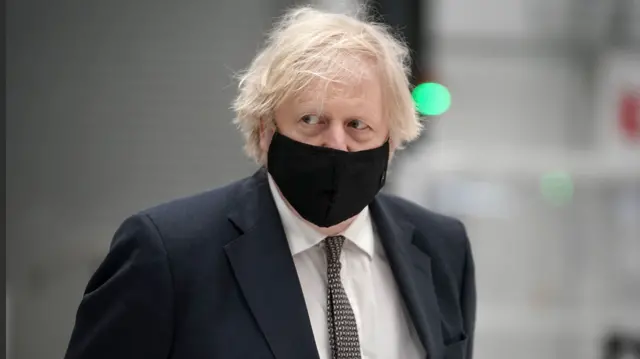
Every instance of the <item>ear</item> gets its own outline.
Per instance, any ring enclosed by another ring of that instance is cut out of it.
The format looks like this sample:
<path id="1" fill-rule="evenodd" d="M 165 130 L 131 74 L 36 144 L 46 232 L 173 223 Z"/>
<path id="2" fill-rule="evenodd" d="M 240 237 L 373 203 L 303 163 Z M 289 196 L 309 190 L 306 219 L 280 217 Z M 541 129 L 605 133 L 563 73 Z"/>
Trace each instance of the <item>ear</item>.
<path id="1" fill-rule="evenodd" d="M 270 125 L 268 121 L 261 117 L 259 127 L 259 143 L 261 151 L 264 153 L 268 152 L 268 151 L 274 131 L 274 126 Z"/>

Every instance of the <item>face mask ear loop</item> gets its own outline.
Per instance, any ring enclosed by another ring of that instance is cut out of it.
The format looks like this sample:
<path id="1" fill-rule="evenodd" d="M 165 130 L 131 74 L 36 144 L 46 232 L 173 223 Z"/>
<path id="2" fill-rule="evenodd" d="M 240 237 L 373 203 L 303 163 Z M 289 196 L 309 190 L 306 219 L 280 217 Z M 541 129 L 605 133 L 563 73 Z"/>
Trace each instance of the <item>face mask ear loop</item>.
<path id="1" fill-rule="evenodd" d="M 273 127 L 273 130 L 274 132 L 272 136 L 274 136 L 277 134 L 281 134 L 281 133 L 278 128 L 274 117 L 273 119 L 272 117 L 269 127 Z M 268 171 L 268 161 L 265 160 L 263 166 L 262 166 L 264 169 Z M 268 158 L 268 153 L 266 153 L 263 155 Z M 268 152 L 269 149 L 267 149 L 267 152 Z M 267 130 L 265 127 L 265 131 Z"/>

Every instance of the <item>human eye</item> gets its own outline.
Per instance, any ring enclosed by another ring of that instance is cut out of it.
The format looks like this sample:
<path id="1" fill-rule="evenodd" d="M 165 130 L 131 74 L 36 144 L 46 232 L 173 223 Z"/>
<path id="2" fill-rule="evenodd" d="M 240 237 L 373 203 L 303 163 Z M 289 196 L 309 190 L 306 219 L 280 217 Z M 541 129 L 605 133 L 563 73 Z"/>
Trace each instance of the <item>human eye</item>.
<path id="1" fill-rule="evenodd" d="M 357 130 L 364 130 L 369 128 L 369 126 L 364 123 L 364 122 L 360 120 L 355 119 L 350 121 L 349 120 L 348 126 L 353 128 Z"/>
<path id="2" fill-rule="evenodd" d="M 315 125 L 319 124 L 321 120 L 319 116 L 315 115 L 304 115 L 306 116 L 301 116 L 303 117 L 299 120 L 306 124 L 311 125 Z"/>

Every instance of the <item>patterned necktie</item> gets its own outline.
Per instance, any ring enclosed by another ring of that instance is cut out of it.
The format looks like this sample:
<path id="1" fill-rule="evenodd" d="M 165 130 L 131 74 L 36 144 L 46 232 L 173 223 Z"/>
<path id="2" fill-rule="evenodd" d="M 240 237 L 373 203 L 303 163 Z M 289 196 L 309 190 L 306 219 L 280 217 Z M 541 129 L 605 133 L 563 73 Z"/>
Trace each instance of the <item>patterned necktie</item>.
<path id="1" fill-rule="evenodd" d="M 328 281 L 327 296 L 327 312 L 330 348 L 331 347 L 332 359 L 361 359 L 359 339 L 355 317 L 347 296 L 342 284 L 340 274 L 341 268 L 340 255 L 345 239 L 342 235 L 341 236 L 328 237 L 324 240 L 327 260 L 327 277 Z"/>

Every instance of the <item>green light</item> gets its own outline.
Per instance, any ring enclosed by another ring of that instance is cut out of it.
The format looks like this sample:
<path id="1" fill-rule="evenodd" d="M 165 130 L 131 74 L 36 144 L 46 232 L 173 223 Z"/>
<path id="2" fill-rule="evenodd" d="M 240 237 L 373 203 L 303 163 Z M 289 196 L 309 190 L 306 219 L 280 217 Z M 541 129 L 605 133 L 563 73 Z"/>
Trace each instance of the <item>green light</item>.
<path id="1" fill-rule="evenodd" d="M 416 105 L 417 111 L 422 115 L 435 116 L 440 115 L 447 111 L 451 103 L 451 95 L 447 88 L 440 84 L 431 82 L 429 83 L 423 83 L 415 87 L 412 93 L 412 96 Z"/>
<path id="2" fill-rule="evenodd" d="M 542 195 L 550 202 L 555 205 L 562 205 L 571 201 L 574 193 L 574 185 L 570 174 L 560 171 L 556 171 L 554 172 L 546 173 L 541 177 L 540 188 Z"/>

